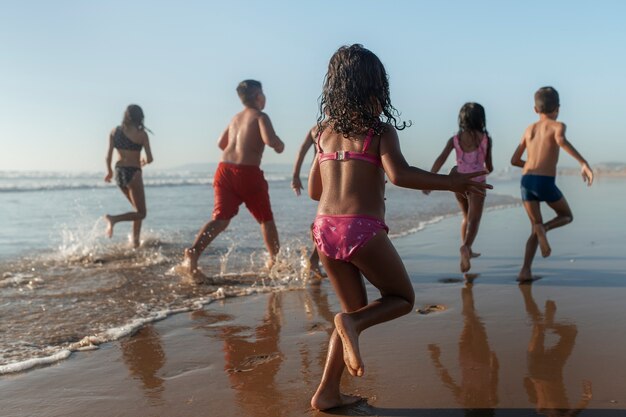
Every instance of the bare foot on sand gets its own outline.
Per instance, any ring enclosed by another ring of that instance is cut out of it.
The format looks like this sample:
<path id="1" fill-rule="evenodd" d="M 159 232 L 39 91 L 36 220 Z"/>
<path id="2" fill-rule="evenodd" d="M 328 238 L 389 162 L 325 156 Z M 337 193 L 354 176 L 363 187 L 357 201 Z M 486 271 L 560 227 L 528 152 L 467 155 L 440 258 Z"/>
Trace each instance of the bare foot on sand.
<path id="1" fill-rule="evenodd" d="M 319 390 L 315 394 L 311 400 L 311 407 L 316 410 L 320 410 L 321 411 L 339 407 L 351 405 L 359 402 L 365 399 L 362 397 L 351 395 L 347 395 L 339 393 L 338 395 L 326 395 L 318 389 Z"/>
<path id="2" fill-rule="evenodd" d="M 188 263 L 188 268 L 186 272 L 187 272 L 192 275 L 197 272 L 198 272 L 198 268 L 197 264 L 198 260 L 198 255 L 195 249 L 191 248 L 186 248 L 184 251 L 184 262 Z"/>
<path id="3" fill-rule="evenodd" d="M 531 270 L 529 269 L 522 268 L 522 269 L 518 275 L 517 281 L 520 283 L 529 283 L 536 280 L 540 278 L 541 277 L 535 277 L 531 274 Z"/>
<path id="4" fill-rule="evenodd" d="M 104 216 L 105 221 L 107 222 L 107 226 L 105 234 L 108 238 L 111 238 L 113 235 L 113 229 L 114 225 L 111 219 L 111 216 L 107 214 L 107 215 Z"/>
<path id="5" fill-rule="evenodd" d="M 536 224 L 532 227 L 534 232 L 537 237 L 538 241 L 541 251 L 543 257 L 548 257 L 551 253 L 551 249 L 547 239 L 546 232 L 545 228 L 543 224 Z"/>
<path id="6" fill-rule="evenodd" d="M 338 334 L 342 341 L 344 352 L 344 361 L 350 375 L 362 377 L 364 373 L 364 365 L 360 356 L 358 334 L 354 326 L 353 321 L 347 313 L 339 313 L 335 315 L 334 321 Z"/>
<path id="7" fill-rule="evenodd" d="M 271 271 L 274 266 L 276 262 L 275 258 L 271 256 L 267 259 L 267 260 L 265 264 L 265 268 L 268 272 Z"/>
<path id="8" fill-rule="evenodd" d="M 471 256 L 471 251 L 466 245 L 462 245 L 460 249 L 460 268 L 461 272 L 465 273 L 466 272 L 471 268 L 470 260 Z"/>
<path id="9" fill-rule="evenodd" d="M 318 265 L 312 266 L 314 265 L 310 266 L 310 272 L 313 276 L 314 277 L 320 280 L 321 280 L 326 277 L 327 277 L 327 274 L 323 272 L 320 266 Z"/>

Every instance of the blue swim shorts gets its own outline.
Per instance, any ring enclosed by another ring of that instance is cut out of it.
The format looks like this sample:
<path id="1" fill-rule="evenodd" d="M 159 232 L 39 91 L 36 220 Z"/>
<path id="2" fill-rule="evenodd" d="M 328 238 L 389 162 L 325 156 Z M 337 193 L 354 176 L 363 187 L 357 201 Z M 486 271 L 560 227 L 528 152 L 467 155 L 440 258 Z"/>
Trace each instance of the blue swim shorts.
<path id="1" fill-rule="evenodd" d="M 556 185 L 554 176 L 550 176 L 527 174 L 522 176 L 521 181 L 521 196 L 523 201 L 537 201 L 554 202 L 560 200 L 563 196 L 561 192 Z"/>

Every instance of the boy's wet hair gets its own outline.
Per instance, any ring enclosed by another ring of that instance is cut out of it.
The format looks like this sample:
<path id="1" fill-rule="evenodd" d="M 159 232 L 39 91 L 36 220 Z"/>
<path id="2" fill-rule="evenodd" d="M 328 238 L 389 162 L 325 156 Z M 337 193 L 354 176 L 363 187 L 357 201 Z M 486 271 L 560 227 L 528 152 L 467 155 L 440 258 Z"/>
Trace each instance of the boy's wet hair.
<path id="1" fill-rule="evenodd" d="M 538 90 L 537 91 L 534 96 L 535 106 L 538 112 L 546 114 L 551 113 L 558 109 L 560 105 L 558 92 L 552 87 L 546 86 L 548 87 L 543 87 Z"/>
<path id="2" fill-rule="evenodd" d="M 459 131 L 476 131 L 486 133 L 486 117 L 484 107 L 478 103 L 472 102 L 468 102 L 463 105 L 459 112 L 458 121 Z"/>
<path id="3" fill-rule="evenodd" d="M 139 105 L 133 104 L 129 104 L 125 112 L 123 120 L 123 124 L 127 126 L 130 125 L 134 125 L 137 129 L 141 130 L 145 130 L 144 121 L 144 114 L 142 109 Z"/>
<path id="4" fill-rule="evenodd" d="M 399 130 L 403 129 L 411 124 L 406 122 L 398 123 L 399 113 L 391 104 L 390 100 L 388 76 L 382 63 L 376 55 L 359 44 L 340 47 L 330 59 L 322 93 L 319 100 L 320 113 L 318 117 L 318 128 L 322 129 L 322 121 L 329 123 L 336 132 L 341 134 L 345 137 L 355 134 L 359 134 L 369 128 L 373 129 L 376 135 L 380 135 L 386 128 L 385 123 L 389 123 Z"/>
<path id="5" fill-rule="evenodd" d="M 261 82 L 254 80 L 249 79 L 243 81 L 239 83 L 236 89 L 238 95 L 240 99 L 244 105 L 252 105 L 258 94 L 262 90 L 262 86 Z"/>

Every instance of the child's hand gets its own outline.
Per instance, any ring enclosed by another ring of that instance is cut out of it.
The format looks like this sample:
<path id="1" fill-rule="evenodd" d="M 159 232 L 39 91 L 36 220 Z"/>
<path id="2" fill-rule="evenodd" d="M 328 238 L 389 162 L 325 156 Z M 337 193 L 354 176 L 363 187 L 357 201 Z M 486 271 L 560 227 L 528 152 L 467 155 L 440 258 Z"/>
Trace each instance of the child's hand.
<path id="1" fill-rule="evenodd" d="M 299 196 L 301 195 L 301 191 L 303 188 L 300 178 L 296 175 L 294 175 L 292 179 L 291 186 L 297 196 Z"/>
<path id="2" fill-rule="evenodd" d="M 479 176 L 488 174 L 488 171 L 482 171 L 471 173 L 459 173 L 455 166 L 449 174 L 450 180 L 450 190 L 461 194 L 470 193 L 485 195 L 486 193 L 486 189 L 493 189 L 493 186 L 489 184 L 473 181 L 472 178 Z"/>
<path id="3" fill-rule="evenodd" d="M 274 150 L 279 154 L 283 152 L 285 146 L 283 142 L 277 137 L 277 142 L 274 147 Z"/>
<path id="4" fill-rule="evenodd" d="M 108 172 L 104 179 L 105 182 L 110 183 L 112 179 L 113 175 L 112 172 Z"/>
<path id="5" fill-rule="evenodd" d="M 589 186 L 591 186 L 593 182 L 593 178 L 594 176 L 593 172 L 591 168 L 587 163 L 583 163 L 581 169 L 581 174 L 584 182 Z"/>

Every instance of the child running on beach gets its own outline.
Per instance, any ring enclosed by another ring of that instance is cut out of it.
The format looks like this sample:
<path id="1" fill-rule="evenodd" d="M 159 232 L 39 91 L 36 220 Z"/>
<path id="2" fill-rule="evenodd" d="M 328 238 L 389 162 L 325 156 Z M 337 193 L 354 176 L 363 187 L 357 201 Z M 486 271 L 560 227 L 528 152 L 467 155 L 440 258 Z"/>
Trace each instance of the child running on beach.
<path id="1" fill-rule="evenodd" d="M 296 160 L 294 165 L 291 186 L 294 192 L 299 197 L 303 188 L 300 177 L 301 169 L 305 156 L 314 143 L 318 128 L 316 124 L 315 126 L 308 130 L 303 142 L 296 156 Z M 316 247 L 313 246 L 309 260 L 309 269 L 316 277 L 321 278 L 323 277 L 319 263 L 319 256 Z"/>
<path id="2" fill-rule="evenodd" d="M 268 115 L 262 112 L 267 102 L 260 82 L 255 80 L 244 80 L 237 86 L 237 92 L 244 106 L 243 110 L 235 115 L 218 140 L 218 146 L 223 152 L 215 174 L 213 183 L 214 193 L 214 207 L 211 220 L 202 227 L 196 237 L 193 246 L 184 250 L 184 257 L 188 264 L 188 272 L 193 276 L 201 277 L 197 265 L 199 257 L 208 245 L 229 225 L 230 221 L 238 212 L 238 208 L 243 202 L 261 227 L 262 234 L 270 257 L 266 264 L 267 269 L 272 267 L 280 247 L 278 235 L 271 208 L 268 190 L 268 185 L 260 166 L 263 152 L 266 145 L 272 148 L 278 153 L 284 152 L 284 144 L 275 133 Z"/>
<path id="3" fill-rule="evenodd" d="M 523 168 L 521 182 L 521 193 L 524 206 L 531 223 L 531 234 L 527 241 L 523 265 L 518 276 L 518 281 L 532 281 L 531 265 L 538 245 L 541 249 L 542 256 L 547 258 L 551 253 L 551 249 L 546 236 L 546 231 L 569 224 L 573 219 L 572 213 L 564 196 L 555 184 L 556 170 L 559 154 L 559 149 L 562 148 L 580 163 L 583 181 L 591 186 L 593 179 L 593 172 L 587 162 L 565 137 L 566 124 L 557 121 L 560 105 L 558 92 L 553 87 L 542 87 L 536 92 L 534 98 L 535 102 L 534 111 L 539 114 L 539 121 L 528 126 L 523 135 L 521 141 L 511 159 L 511 164 Z M 556 217 L 544 224 L 539 203 L 543 201 L 556 212 Z M 526 150 L 527 161 L 520 159 Z"/>
<path id="4" fill-rule="evenodd" d="M 132 246 L 136 248 L 140 246 L 140 234 L 142 222 L 147 213 L 142 175 L 142 166 L 153 162 L 149 139 L 144 124 L 144 113 L 140 106 L 131 103 L 126 109 L 123 118 L 122 124 L 113 129 L 109 136 L 109 144 L 106 159 L 107 174 L 103 180 L 108 183 L 114 178 L 111 166 L 114 148 L 118 151 L 119 158 L 115 165 L 115 181 L 124 195 L 128 199 L 135 211 L 117 215 L 104 215 L 107 223 L 106 235 L 111 239 L 115 224 L 124 221 L 133 221 L 132 238 Z M 145 151 L 146 159 L 141 158 L 141 149 Z"/>
<path id="5" fill-rule="evenodd" d="M 431 169 L 432 173 L 438 173 L 453 149 L 456 154 L 456 167 L 460 173 L 469 173 L 487 170 L 490 174 L 493 170 L 492 157 L 492 141 L 486 129 L 486 119 L 484 107 L 477 103 L 470 102 L 464 104 L 459 112 L 458 121 L 459 129 L 456 135 L 449 139 L 440 155 L 435 161 Z M 472 251 L 472 245 L 477 235 L 486 196 L 482 194 L 469 194 L 455 193 L 456 198 L 462 211 L 463 218 L 461 226 L 460 271 L 464 273 L 470 271 L 470 258 L 481 255 Z M 486 175 L 481 175 L 474 178 L 474 182 L 486 182 Z M 426 195 L 431 191 L 424 191 Z"/>
<path id="6" fill-rule="evenodd" d="M 408 165 L 401 151 L 396 130 L 406 128 L 406 123 L 396 121 L 398 113 L 390 102 L 388 78 L 384 67 L 376 55 L 360 45 L 342 46 L 330 59 L 320 103 L 319 129 L 316 140 L 317 154 L 309 176 L 308 194 L 319 203 L 312 230 L 321 260 L 340 301 L 342 311 L 334 317 L 335 330 L 330 339 L 326 362 L 320 384 L 311 400 L 311 407 L 322 410 L 355 403 L 361 398 L 340 393 L 340 380 L 345 367 L 352 376 L 361 376 L 366 372 L 359 348 L 359 334 L 367 328 L 409 313 L 414 305 L 414 291 L 403 263 L 387 235 L 388 229 L 384 222 L 385 205 L 384 201 L 385 173 L 393 184 L 406 188 L 450 190 L 457 192 L 483 193 L 489 185 L 471 180 L 484 172 L 465 174 L 454 172 L 449 175 L 437 175 Z M 363 276 L 380 291 L 381 298 L 368 303 Z"/>

